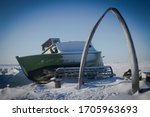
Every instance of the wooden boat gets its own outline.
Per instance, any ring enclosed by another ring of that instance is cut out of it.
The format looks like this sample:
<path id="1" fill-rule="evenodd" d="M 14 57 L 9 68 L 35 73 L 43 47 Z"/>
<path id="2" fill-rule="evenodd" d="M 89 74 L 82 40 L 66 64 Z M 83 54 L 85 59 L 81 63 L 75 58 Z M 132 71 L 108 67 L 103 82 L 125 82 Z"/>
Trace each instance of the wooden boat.
<path id="1" fill-rule="evenodd" d="M 62 42 L 61 43 L 59 38 L 50 38 L 43 44 L 42 45 L 43 54 L 35 55 L 20 57 L 17 56 L 16 58 L 21 67 L 25 74 L 30 80 L 35 81 L 39 83 L 45 83 L 49 82 L 52 77 L 54 77 L 55 71 L 57 68 L 74 67 L 78 67 L 80 66 L 81 56 L 85 42 L 81 41 L 76 41 Z M 86 66 L 89 67 L 99 66 L 103 66 L 103 63 L 100 51 L 96 51 L 92 44 L 89 47 L 88 58 L 87 56 Z"/>

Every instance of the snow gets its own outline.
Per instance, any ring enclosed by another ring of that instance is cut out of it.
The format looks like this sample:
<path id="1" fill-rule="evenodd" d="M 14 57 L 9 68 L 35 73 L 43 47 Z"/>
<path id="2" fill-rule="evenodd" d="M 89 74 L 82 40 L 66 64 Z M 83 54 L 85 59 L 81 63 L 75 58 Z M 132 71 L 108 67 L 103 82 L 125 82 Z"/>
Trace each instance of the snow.
<path id="1" fill-rule="evenodd" d="M 55 83 L 51 82 L 47 84 L 37 84 L 27 79 L 20 68 L 13 67 L 9 67 L 9 74 L 13 74 L 4 84 L 0 83 L 0 99 L 3 100 L 9 100 L 7 99 L 16 100 L 130 100 L 128 99 L 133 100 L 137 99 L 140 100 L 150 99 L 150 83 L 145 80 L 141 80 L 140 83 L 140 89 L 142 89 L 140 93 L 137 93 L 133 95 L 129 94 L 132 86 L 131 80 L 124 80 L 121 76 L 122 73 L 128 69 L 128 65 L 120 63 L 116 63 L 118 64 L 111 64 L 114 70 L 114 71 L 119 70 L 118 72 L 120 75 L 116 75 L 118 76 L 112 78 L 94 79 L 95 80 L 86 79 L 84 86 L 83 84 L 80 90 L 77 89 L 77 78 L 72 78 L 61 81 L 61 88 L 55 88 Z M 141 67 L 143 71 L 148 71 L 150 67 L 148 65 L 150 64 L 145 64 Z M 146 68 L 146 70 L 144 69 L 142 68 Z M 9 75 L 5 75 L 5 77 L 7 76 Z"/>

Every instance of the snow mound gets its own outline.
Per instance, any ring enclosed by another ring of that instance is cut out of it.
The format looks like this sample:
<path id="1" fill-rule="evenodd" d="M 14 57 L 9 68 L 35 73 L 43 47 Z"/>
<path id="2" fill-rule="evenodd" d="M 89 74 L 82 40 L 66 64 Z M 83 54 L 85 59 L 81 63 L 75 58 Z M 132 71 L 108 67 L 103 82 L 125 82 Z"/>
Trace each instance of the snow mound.
<path id="1" fill-rule="evenodd" d="M 4 99 L 23 100 L 108 100 L 113 99 L 117 100 L 136 99 L 149 99 L 150 95 L 150 91 L 144 92 L 146 93 L 142 93 L 135 95 L 128 94 L 131 88 L 131 81 L 129 80 L 124 80 L 118 77 L 113 77 L 115 78 L 109 78 L 98 80 L 89 81 L 84 84 L 80 90 L 77 89 L 77 83 L 62 83 L 62 84 L 61 88 L 55 88 L 54 86 L 54 82 L 53 82 L 46 84 L 35 84 L 33 83 L 26 85 L 18 87 L 12 87 L 14 88 L 7 87 L 3 89 L 0 89 L 0 99 Z M 140 87 L 143 87 L 143 89 L 149 87 L 150 85 L 145 82 L 146 81 L 141 81 L 140 83 Z"/>
<path id="2" fill-rule="evenodd" d="M 77 89 L 77 83 L 78 79 L 76 78 L 66 79 L 62 81 L 61 82 L 61 88 L 55 88 L 55 83 L 51 82 L 47 84 L 36 84 L 31 81 L 25 76 L 20 68 L 15 67 L 15 69 L 11 69 L 12 65 L 11 67 L 9 66 L 8 74 L 2 75 L 0 75 L 0 99 L 3 100 L 7 100 L 11 99 L 16 100 L 130 100 L 138 100 L 145 100 L 150 99 L 150 82 L 148 82 L 144 79 L 140 81 L 140 91 L 134 95 L 129 94 L 132 87 L 132 81 L 130 80 L 125 80 L 121 77 L 123 73 L 124 72 L 129 68 L 129 64 L 123 64 L 117 63 L 119 64 L 112 63 L 114 64 L 107 64 L 112 66 L 115 74 L 117 74 L 117 77 L 99 79 L 87 80 L 85 82 L 82 86 L 80 90 Z M 141 70 L 144 71 L 150 71 L 150 66 L 149 66 L 146 61 L 144 64 L 139 64 Z"/>
<path id="3" fill-rule="evenodd" d="M 25 86 L 13 88 L 7 87 L 3 89 L 1 89 L 0 94 L 0 99 L 16 99 L 14 100 L 21 99 L 25 99 L 50 100 L 89 100 L 89 99 L 98 100 L 107 99 L 108 97 L 118 95 L 118 92 L 115 91 L 115 89 L 113 89 L 113 86 L 124 81 L 120 78 L 115 77 L 113 78 L 108 78 L 100 80 L 96 80 L 87 82 L 83 85 L 81 90 L 79 90 L 75 87 L 77 87 L 77 83 L 63 83 L 61 88 L 56 88 L 54 87 L 54 83 L 52 82 L 48 84 L 35 84 L 33 83 Z"/>
<path id="4" fill-rule="evenodd" d="M 27 78 L 26 77 L 23 72 L 19 66 L 15 66 L 9 65 L 11 66 L 7 65 L 8 66 L 4 65 L 6 66 L 0 66 L 1 71 L 0 78 L 0 88 L 11 87 L 21 86 L 26 85 L 32 83 L 32 81 L 31 81 Z"/>

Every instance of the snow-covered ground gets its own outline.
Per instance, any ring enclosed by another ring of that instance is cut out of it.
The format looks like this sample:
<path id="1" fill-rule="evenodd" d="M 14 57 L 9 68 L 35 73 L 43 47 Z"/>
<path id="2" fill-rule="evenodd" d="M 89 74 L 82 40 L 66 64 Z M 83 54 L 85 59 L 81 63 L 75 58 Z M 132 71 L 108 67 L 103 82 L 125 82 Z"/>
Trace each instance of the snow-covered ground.
<path id="1" fill-rule="evenodd" d="M 130 99 L 150 99 L 150 82 L 148 82 L 144 80 L 140 81 L 140 87 L 144 93 L 139 93 L 132 95 L 130 94 L 131 86 L 131 80 L 125 80 L 121 77 L 123 73 L 129 69 L 129 66 L 125 64 L 119 63 L 115 63 L 117 64 L 110 64 L 113 68 L 114 72 L 117 76 L 112 78 L 98 79 L 91 80 L 87 80 L 80 90 L 77 89 L 77 79 L 70 78 L 72 79 L 68 80 L 67 79 L 63 81 L 62 80 L 61 88 L 55 88 L 55 86 L 54 82 L 51 82 L 47 84 L 36 84 L 31 81 L 27 79 L 19 67 L 14 67 L 10 66 L 8 70 L 10 74 L 5 75 L 1 75 L 0 80 L 0 98 L 1 100 L 6 99 L 16 99 L 14 100 L 26 99 L 51 100 L 100 100 L 121 99 L 125 100 Z M 139 64 L 141 70 L 144 71 L 150 71 L 150 63 L 148 62 L 144 62 L 146 63 Z M 2 80 L 2 78 L 7 78 L 7 81 Z"/>

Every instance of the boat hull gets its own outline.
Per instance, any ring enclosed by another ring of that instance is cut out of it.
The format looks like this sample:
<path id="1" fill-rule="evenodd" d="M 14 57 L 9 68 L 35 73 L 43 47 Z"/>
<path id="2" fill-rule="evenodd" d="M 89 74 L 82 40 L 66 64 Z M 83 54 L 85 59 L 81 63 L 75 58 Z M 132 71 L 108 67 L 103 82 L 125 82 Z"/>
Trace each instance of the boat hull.
<path id="1" fill-rule="evenodd" d="M 54 77 L 55 70 L 58 68 L 63 67 L 78 67 L 80 66 L 81 54 L 83 53 L 66 53 L 60 54 L 56 53 L 58 54 L 47 54 L 35 55 L 31 56 L 19 57 L 17 56 L 16 58 L 21 67 L 25 74 L 30 80 L 40 83 L 45 83 L 49 82 L 52 77 Z M 87 58 L 86 65 L 87 67 L 94 66 L 103 66 L 103 63 L 101 59 L 101 52 L 93 52 L 89 53 Z"/>

